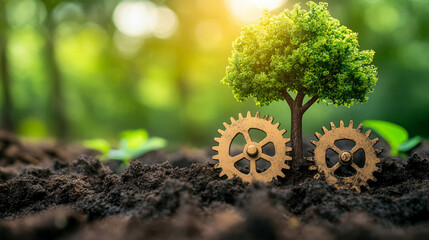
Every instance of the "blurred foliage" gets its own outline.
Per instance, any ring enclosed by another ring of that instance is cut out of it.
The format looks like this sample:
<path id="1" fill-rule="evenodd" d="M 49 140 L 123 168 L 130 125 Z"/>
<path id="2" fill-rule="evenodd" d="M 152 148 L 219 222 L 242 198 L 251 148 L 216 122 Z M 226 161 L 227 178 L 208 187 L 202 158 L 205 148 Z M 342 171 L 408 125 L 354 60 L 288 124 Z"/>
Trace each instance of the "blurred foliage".
<path id="1" fill-rule="evenodd" d="M 150 137 L 147 131 L 143 129 L 139 129 L 135 130 L 129 130 L 121 132 L 120 137 L 119 144 L 119 148 L 112 148 L 110 144 L 107 140 L 100 138 L 92 139 L 83 141 L 83 146 L 90 149 L 96 150 L 102 153 L 101 160 L 118 160 L 123 162 L 123 164 L 128 165 L 132 159 L 135 159 L 143 155 L 148 152 L 155 150 L 164 148 L 167 144 L 167 141 L 165 139 L 158 137 Z"/>
<path id="2" fill-rule="evenodd" d="M 391 148 L 391 153 L 393 156 L 397 156 L 401 154 L 404 154 L 418 145 L 421 141 L 421 137 L 417 136 L 409 139 L 409 135 L 406 129 L 399 125 L 390 122 L 378 120 L 366 120 L 362 123 L 366 126 L 365 127 L 373 129 L 379 135 L 388 143 Z"/>
<path id="3" fill-rule="evenodd" d="M 290 125 L 290 114 L 286 103 L 281 102 L 258 108 L 251 100 L 244 103 L 237 103 L 227 86 L 220 85 L 232 47 L 231 43 L 238 37 L 242 26 L 255 20 L 263 6 L 272 9 L 272 14 L 277 14 L 285 8 L 291 9 L 298 1 L 272 0 L 173 0 L 134 1 L 106 0 L 0 0 L 0 44 L 5 50 L 6 61 L 0 59 L 1 63 L 8 68 L 12 105 L 8 108 L 2 94 L 1 103 L 2 109 L 12 113 L 14 131 L 23 136 L 34 137 L 58 137 L 58 119 L 64 115 L 67 140 L 101 138 L 113 141 L 117 132 L 127 129 L 145 128 L 153 135 L 162 137 L 168 140 L 172 148 L 185 144 L 200 146 L 212 145 L 212 138 L 225 120 L 239 112 L 257 111 L 277 117 L 287 130 Z M 319 104 L 311 108 L 303 119 L 304 134 L 311 134 L 329 121 L 379 119 L 395 122 L 407 128 L 411 135 L 429 136 L 429 98 L 427 93 L 429 64 L 429 0 L 330 0 L 328 9 L 340 22 L 357 33 L 361 49 L 372 49 L 376 52 L 374 60 L 379 72 L 377 85 L 367 104 L 357 104 L 352 108 L 336 107 Z M 60 87 L 55 91 L 51 78 L 56 64 L 58 68 Z M 54 56 L 50 58 L 47 50 L 48 46 L 54 46 Z"/>

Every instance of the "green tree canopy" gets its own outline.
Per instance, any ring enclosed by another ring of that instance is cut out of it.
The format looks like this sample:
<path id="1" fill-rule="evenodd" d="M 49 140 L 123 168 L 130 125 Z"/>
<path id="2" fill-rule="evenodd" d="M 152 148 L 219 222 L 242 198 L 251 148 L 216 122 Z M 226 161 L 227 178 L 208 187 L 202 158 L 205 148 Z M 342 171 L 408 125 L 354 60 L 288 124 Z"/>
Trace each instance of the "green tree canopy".
<path id="1" fill-rule="evenodd" d="M 284 99 L 284 91 L 299 93 L 318 98 L 318 100 L 333 104 L 350 106 L 355 102 L 366 102 L 368 93 L 372 92 L 377 80 L 377 68 L 372 64 L 374 52 L 370 50 L 360 51 L 356 33 L 344 26 L 336 19 L 331 16 L 327 9 L 327 3 L 320 3 L 308 2 L 309 11 L 302 9 L 297 3 L 293 10 L 286 10 L 277 16 L 272 16 L 266 11 L 257 24 L 244 26 L 241 35 L 235 42 L 226 75 L 221 82 L 233 87 L 233 92 L 238 101 L 244 101 L 253 96 L 257 105 L 266 105 L 272 102 Z"/>

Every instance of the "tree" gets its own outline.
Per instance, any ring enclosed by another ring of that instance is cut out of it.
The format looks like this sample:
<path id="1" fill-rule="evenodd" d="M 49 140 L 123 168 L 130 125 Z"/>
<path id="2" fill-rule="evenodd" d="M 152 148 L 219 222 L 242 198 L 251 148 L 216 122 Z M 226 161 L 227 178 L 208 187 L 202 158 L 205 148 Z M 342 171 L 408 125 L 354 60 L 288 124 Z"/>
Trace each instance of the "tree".
<path id="1" fill-rule="evenodd" d="M 372 63 L 374 54 L 372 50 L 360 51 L 356 33 L 344 26 L 328 12 L 327 3 L 320 3 L 308 2 L 309 10 L 305 10 L 296 4 L 293 10 L 286 10 L 277 16 L 272 16 L 266 11 L 256 24 L 244 26 L 240 36 L 233 45 L 233 49 L 225 75 L 221 82 L 233 88 L 234 95 L 238 101 L 244 101 L 253 96 L 257 105 L 267 105 L 274 101 L 285 99 L 291 109 L 291 128 L 292 152 L 294 159 L 301 161 L 303 157 L 302 142 L 302 116 L 313 103 L 322 101 L 329 104 L 349 106 L 356 102 L 367 102 L 366 95 L 372 92 L 377 80 L 377 69 Z M 304 103 L 305 96 L 310 97 L 308 101 Z M 297 94 L 295 98 L 291 97 L 291 93 Z"/>

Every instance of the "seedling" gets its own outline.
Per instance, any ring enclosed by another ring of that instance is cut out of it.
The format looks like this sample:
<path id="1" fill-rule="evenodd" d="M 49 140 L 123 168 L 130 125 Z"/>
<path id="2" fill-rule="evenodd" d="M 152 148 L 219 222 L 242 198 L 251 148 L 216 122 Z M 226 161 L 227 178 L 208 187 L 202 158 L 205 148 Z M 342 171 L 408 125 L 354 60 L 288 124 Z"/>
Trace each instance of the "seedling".
<path id="1" fill-rule="evenodd" d="M 166 147 L 166 140 L 158 137 L 149 137 L 148 132 L 143 129 L 139 129 L 135 130 L 131 130 L 125 131 L 120 134 L 119 149 L 113 149 L 107 140 L 103 139 L 95 139 L 83 141 L 83 145 L 87 148 L 96 150 L 102 152 L 101 161 L 112 160 L 117 160 L 122 161 L 123 166 L 129 165 L 130 161 L 148 152 Z"/>
<path id="2" fill-rule="evenodd" d="M 274 101 L 286 100 L 291 110 L 291 129 L 292 151 L 294 159 L 299 161 L 303 160 L 302 137 L 302 118 L 305 112 L 316 102 L 322 101 L 329 104 L 349 106 L 356 102 L 367 102 L 366 95 L 372 92 L 377 80 L 377 71 L 375 66 L 371 64 L 373 60 L 374 51 L 370 50 L 360 51 L 356 33 L 344 26 L 328 12 L 327 3 L 320 3 L 308 2 L 309 10 L 301 9 L 300 5 L 295 5 L 294 10 L 286 10 L 277 16 L 271 16 L 267 10 L 257 24 L 247 25 L 243 29 L 240 37 L 235 41 L 225 76 L 221 82 L 232 87 L 235 98 L 239 101 L 244 101 L 253 96 L 257 105 L 267 105 Z M 306 95 L 311 99 L 304 103 Z"/>
<path id="3" fill-rule="evenodd" d="M 365 126 L 374 130 L 379 135 L 388 143 L 391 148 L 391 155 L 396 156 L 401 155 L 406 157 L 408 155 L 405 153 L 416 147 L 420 143 L 422 139 L 420 136 L 416 136 L 410 139 L 409 140 L 409 135 L 406 129 L 399 125 L 390 122 L 378 120 L 366 120 L 364 122 Z"/>

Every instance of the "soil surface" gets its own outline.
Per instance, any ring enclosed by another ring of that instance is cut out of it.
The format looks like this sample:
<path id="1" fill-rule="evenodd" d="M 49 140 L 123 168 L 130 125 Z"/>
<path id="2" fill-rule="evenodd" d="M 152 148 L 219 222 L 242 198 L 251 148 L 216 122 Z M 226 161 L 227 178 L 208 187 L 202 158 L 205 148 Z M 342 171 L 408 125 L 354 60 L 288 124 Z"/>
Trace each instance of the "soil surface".
<path id="1" fill-rule="evenodd" d="M 56 146 L 26 146 L 8 134 L 0 134 L 0 239 L 210 239 L 412 239 L 429 239 L 429 144 L 423 143 L 415 149 L 408 159 L 390 157 L 386 152 L 380 166 L 383 172 L 375 174 L 377 182 L 369 182 L 371 189 L 362 189 L 362 193 L 348 190 L 339 190 L 322 180 L 312 179 L 316 172 L 308 170 L 309 162 L 298 164 L 295 171 L 285 171 L 286 178 L 267 184 L 246 184 L 237 179 L 228 180 L 219 177 L 220 170 L 214 168 L 211 151 L 184 151 L 171 155 L 158 151 L 149 153 L 132 162 L 128 168 L 121 170 L 115 162 L 102 163 L 92 154 L 76 156 L 79 151 L 75 148 Z"/>

